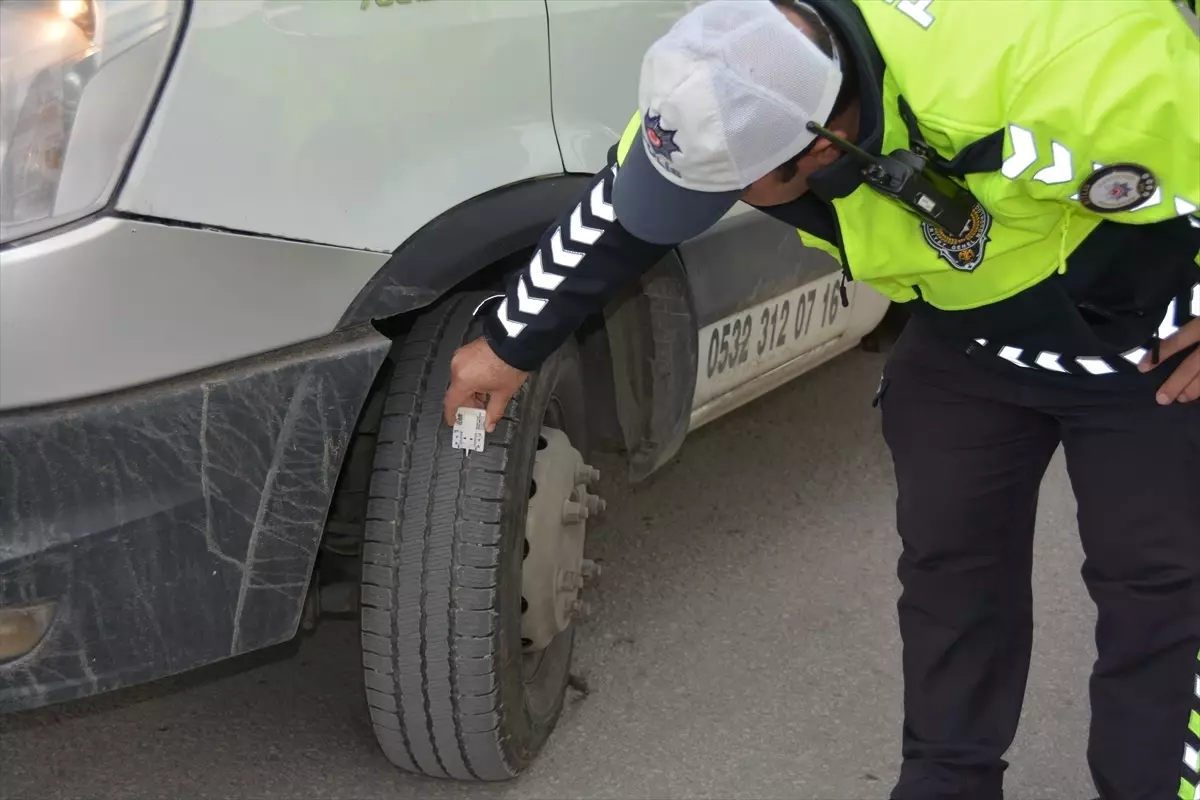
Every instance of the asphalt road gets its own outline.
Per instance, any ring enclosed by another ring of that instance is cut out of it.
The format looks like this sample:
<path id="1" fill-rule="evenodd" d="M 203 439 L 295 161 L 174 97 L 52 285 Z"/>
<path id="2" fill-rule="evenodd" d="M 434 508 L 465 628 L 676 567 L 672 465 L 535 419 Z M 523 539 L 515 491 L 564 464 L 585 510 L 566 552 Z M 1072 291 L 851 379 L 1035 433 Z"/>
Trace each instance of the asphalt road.
<path id="1" fill-rule="evenodd" d="M 589 538 L 591 553 L 606 560 L 604 581 L 592 596 L 593 618 L 583 628 L 576 664 L 590 691 L 572 692 L 557 731 L 531 773 L 503 786 L 466 786 L 420 779 L 393 770 L 375 746 L 363 701 L 355 624 L 326 621 L 312 638 L 174 680 L 0 720 L 0 796 L 7 798 L 389 798 L 794 798 L 806 800 L 885 798 L 896 773 L 900 719 L 899 643 L 895 628 L 897 542 L 892 528 L 894 485 L 871 399 L 883 357 L 853 352 L 691 435 L 674 464 L 645 484 L 630 488 L 606 471 L 607 515 Z M 1060 452 L 1043 489 L 1037 550 L 1035 655 L 1019 737 L 1011 753 L 1007 795 L 1014 800 L 1078 799 L 1091 789 L 1084 761 L 1087 716 L 1086 677 L 1092 658 L 1093 612 L 1078 575 L 1081 553 Z"/>

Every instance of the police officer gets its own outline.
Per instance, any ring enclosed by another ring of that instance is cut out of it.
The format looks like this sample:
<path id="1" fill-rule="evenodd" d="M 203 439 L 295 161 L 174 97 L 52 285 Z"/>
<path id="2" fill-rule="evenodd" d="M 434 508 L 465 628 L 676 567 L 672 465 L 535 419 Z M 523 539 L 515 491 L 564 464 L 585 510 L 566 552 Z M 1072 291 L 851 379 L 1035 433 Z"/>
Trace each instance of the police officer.
<path id="1" fill-rule="evenodd" d="M 869 284 L 913 313 L 880 381 L 882 422 L 897 478 L 904 683 L 903 765 L 892 798 L 1000 798 L 1005 754 L 1015 735 L 1030 660 L 1032 538 L 1039 485 L 1053 452 L 1062 443 L 1079 509 L 1084 581 L 1098 609 L 1088 757 L 1094 782 L 1104 800 L 1200 798 L 1200 402 L 1200 138 L 1200 46 L 1188 22 L 1171 0 L 1084 2 L 954 2 L 938 0 L 714 0 L 692 10 L 646 52 L 641 71 L 638 112 L 585 194 L 547 232 L 532 263 L 510 279 L 504 299 L 488 312 L 487 333 L 455 354 L 445 411 L 486 401 L 491 426 L 527 376 L 604 303 L 677 245 L 712 226 L 739 200 L 796 227 L 803 242 L 837 257 L 849 278 Z"/>

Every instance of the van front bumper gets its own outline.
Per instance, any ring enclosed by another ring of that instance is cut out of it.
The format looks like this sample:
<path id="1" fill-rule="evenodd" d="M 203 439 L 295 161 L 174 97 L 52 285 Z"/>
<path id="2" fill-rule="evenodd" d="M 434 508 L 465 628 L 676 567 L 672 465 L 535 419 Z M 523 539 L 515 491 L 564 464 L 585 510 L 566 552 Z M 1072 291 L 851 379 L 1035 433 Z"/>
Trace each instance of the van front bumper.
<path id="1" fill-rule="evenodd" d="M 47 630 L 30 650 L 0 663 L 0 712 L 30 708 L 150 680 L 287 640 L 295 634 L 338 472 L 363 403 L 391 343 L 368 325 L 245 361 L 136 389 L 53 406 L 0 413 L 0 618 L 30 620 L 12 609 L 41 609 L 49 616 Z"/>

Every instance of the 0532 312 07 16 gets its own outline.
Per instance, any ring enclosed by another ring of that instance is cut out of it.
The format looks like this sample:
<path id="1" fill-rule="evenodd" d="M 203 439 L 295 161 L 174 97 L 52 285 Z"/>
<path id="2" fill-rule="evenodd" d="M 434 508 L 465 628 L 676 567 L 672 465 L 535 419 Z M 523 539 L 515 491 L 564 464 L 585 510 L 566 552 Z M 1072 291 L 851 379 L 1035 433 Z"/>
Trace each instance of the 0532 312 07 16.
<path id="1" fill-rule="evenodd" d="M 750 375 L 758 374 L 783 364 L 839 336 L 848 324 L 851 309 L 842 307 L 840 293 L 842 275 L 838 272 L 829 274 L 786 293 L 730 315 L 702 328 L 699 333 L 699 353 L 697 381 L 697 398 L 715 396 L 738 386 Z"/>

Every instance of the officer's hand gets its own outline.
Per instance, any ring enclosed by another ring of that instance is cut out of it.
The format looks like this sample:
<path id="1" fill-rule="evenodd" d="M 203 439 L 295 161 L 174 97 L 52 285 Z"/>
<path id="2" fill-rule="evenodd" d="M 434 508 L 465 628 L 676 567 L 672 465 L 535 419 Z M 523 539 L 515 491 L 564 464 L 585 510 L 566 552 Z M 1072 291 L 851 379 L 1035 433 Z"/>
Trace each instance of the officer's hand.
<path id="1" fill-rule="evenodd" d="M 1156 397 L 1158 403 L 1165 405 L 1175 402 L 1189 402 L 1200 399 L 1200 348 L 1189 355 L 1160 387 Z M 1160 362 L 1168 358 L 1194 344 L 1200 343 L 1200 319 L 1194 319 L 1183 326 L 1174 334 L 1161 342 L 1159 358 Z M 1153 369 L 1155 365 L 1151 363 L 1151 354 L 1147 354 L 1138 365 L 1140 371 L 1145 372 Z"/>
<path id="2" fill-rule="evenodd" d="M 524 382 L 528 374 L 509 365 L 496 355 L 484 338 L 480 337 L 458 349 L 451 360 L 451 382 L 444 399 L 444 414 L 447 425 L 454 425 L 458 407 L 483 408 L 486 396 L 486 429 L 491 433 L 502 416 L 506 405 Z"/>

